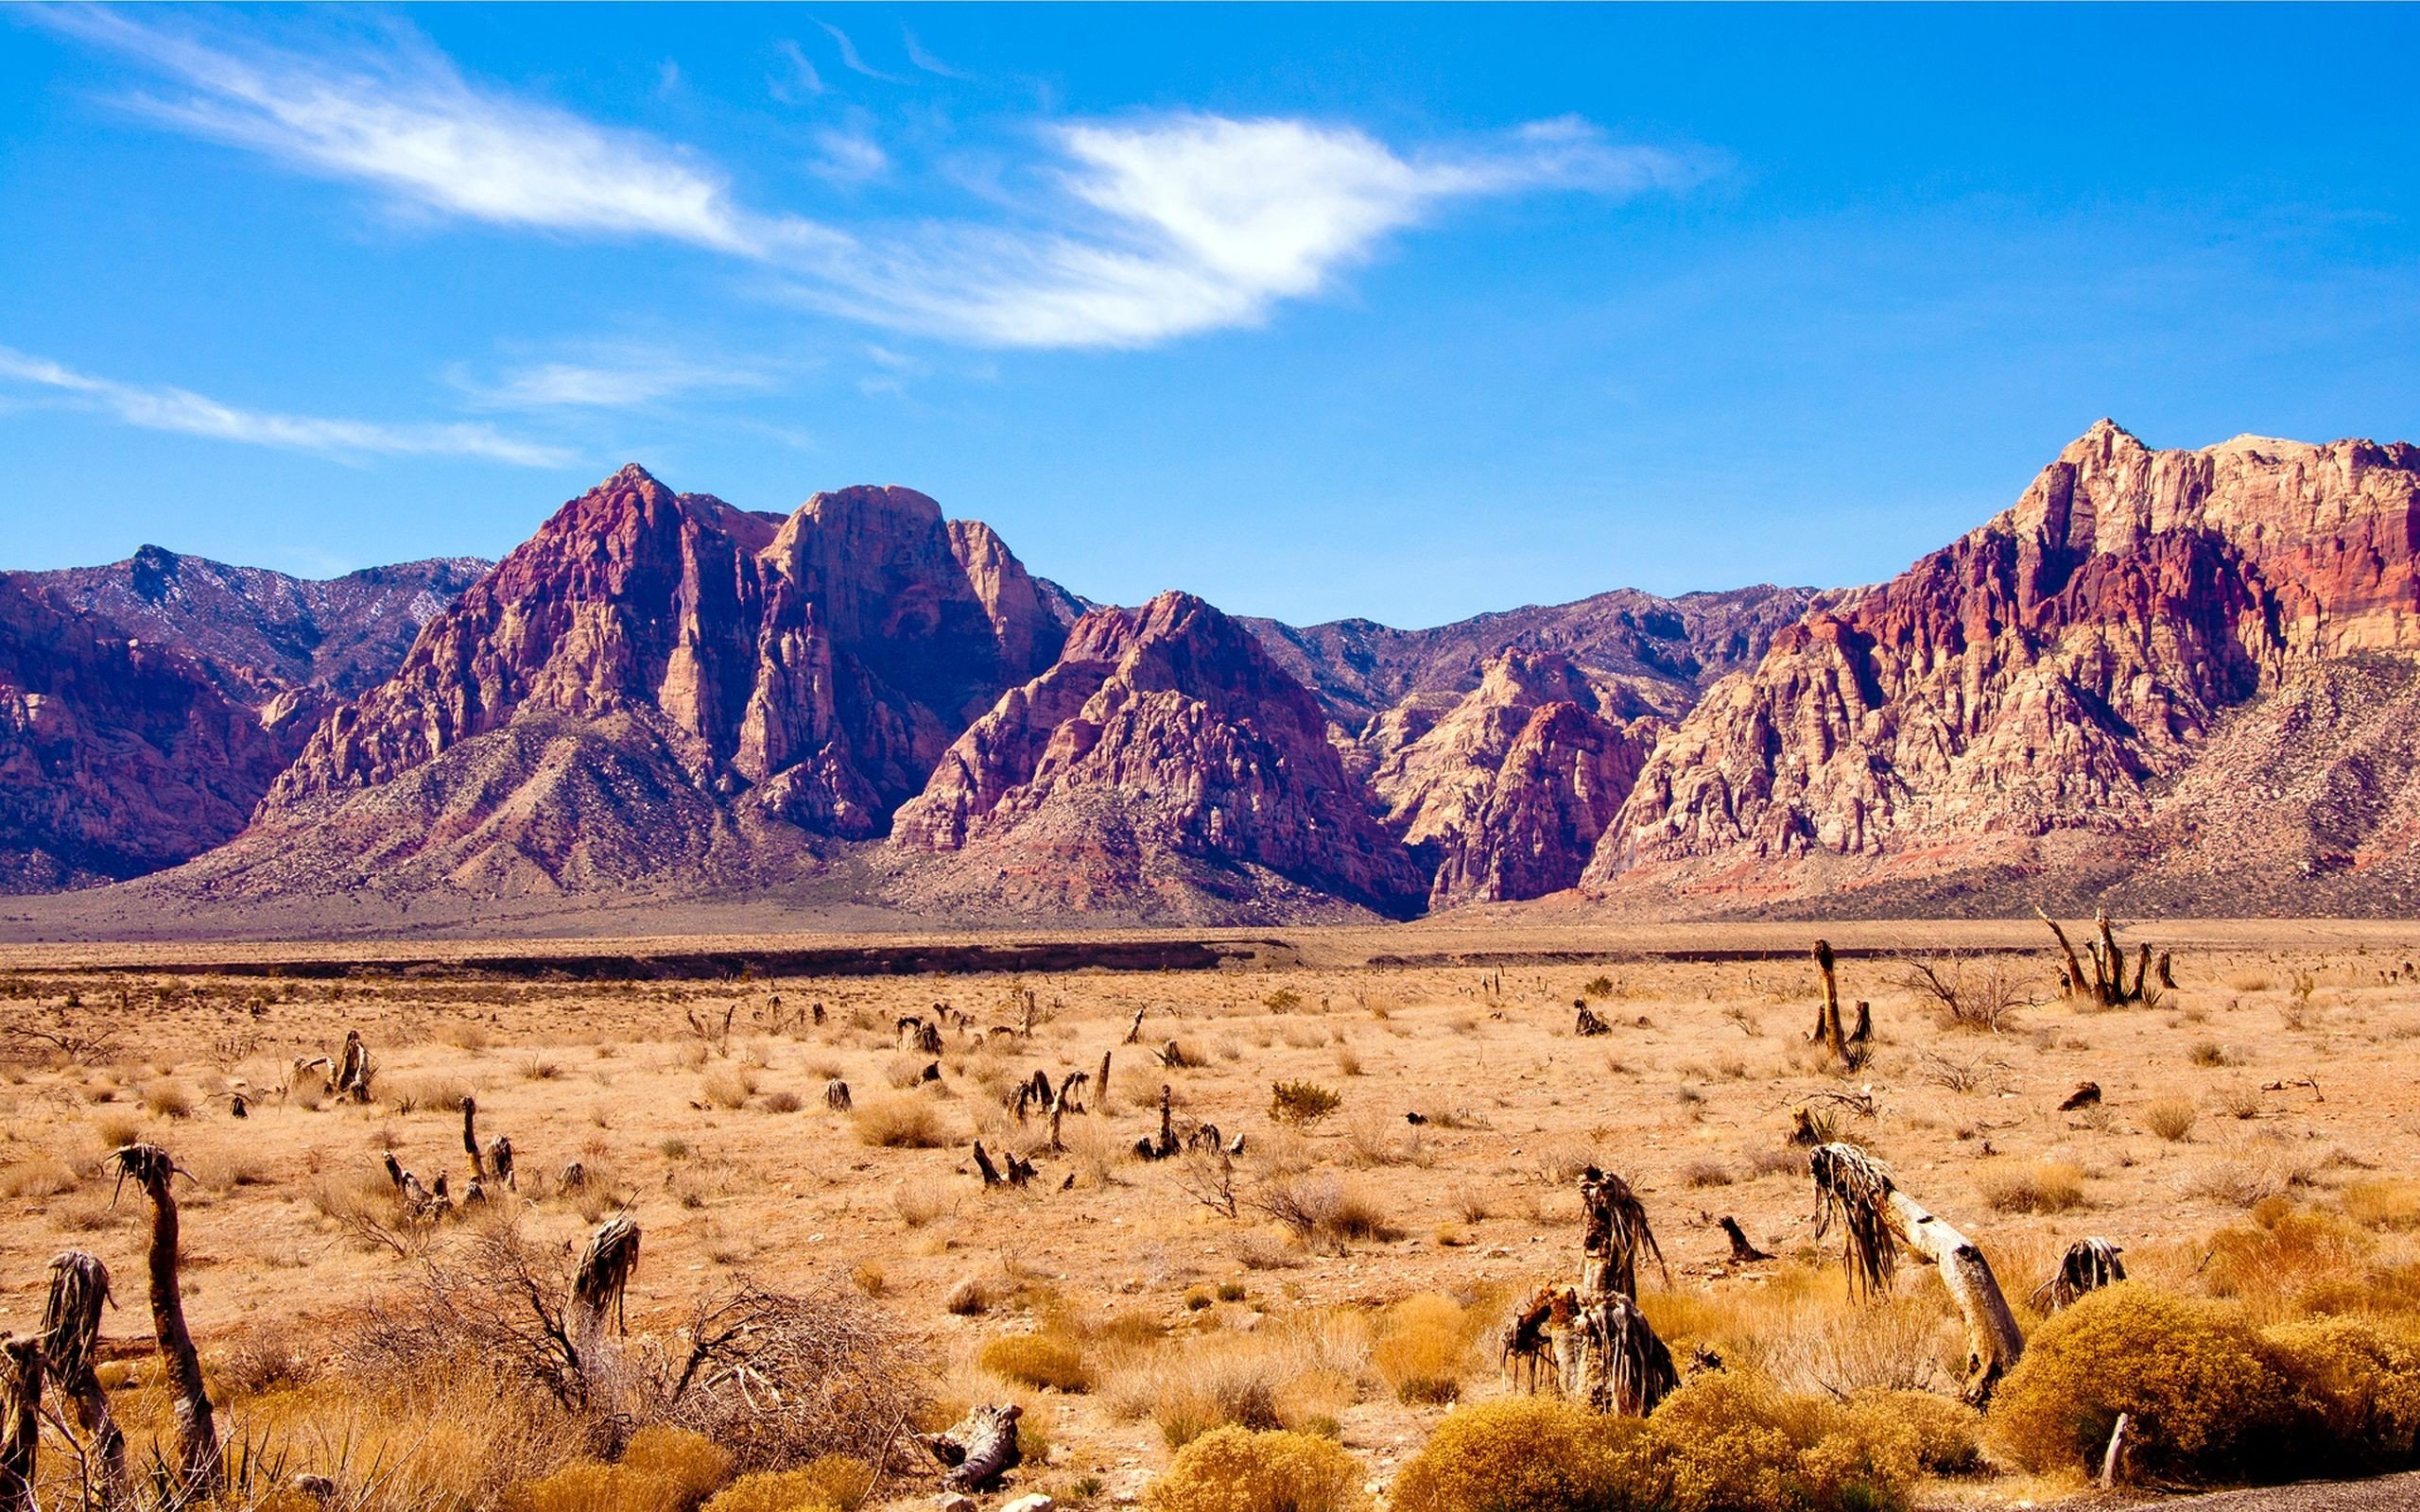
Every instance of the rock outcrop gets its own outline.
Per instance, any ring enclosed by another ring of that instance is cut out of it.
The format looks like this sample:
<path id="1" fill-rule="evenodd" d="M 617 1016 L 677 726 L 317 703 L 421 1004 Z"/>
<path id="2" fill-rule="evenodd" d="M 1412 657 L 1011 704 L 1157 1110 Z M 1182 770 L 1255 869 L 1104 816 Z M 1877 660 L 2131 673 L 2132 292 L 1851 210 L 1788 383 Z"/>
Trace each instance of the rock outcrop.
<path id="1" fill-rule="evenodd" d="M 105 566 L 12 575 L 19 583 L 64 613 L 91 619 L 108 634 L 178 648 L 203 666 L 230 700 L 257 708 L 296 690 L 318 690 L 336 698 L 354 696 L 392 676 L 423 626 L 440 614 L 493 564 L 474 558 L 446 558 L 376 567 L 324 580 L 302 579 L 260 568 L 240 567 L 145 544 L 130 559 Z"/>
<path id="2" fill-rule="evenodd" d="M 1416 907 L 1426 881 L 1406 851 L 1368 816 L 1326 738 L 1322 710 L 1244 627 L 1196 597 L 1171 592 L 1138 609 L 1098 609 L 1076 623 L 1054 667 L 1005 695 L 947 750 L 922 795 L 899 811 L 891 840 L 897 851 L 946 858 L 909 868 L 903 895 L 922 904 L 1075 908 L 1187 919 L 1271 917 L 1336 902 L 1393 916 Z"/>
<path id="3" fill-rule="evenodd" d="M 459 558 L 415 562 L 316 582 L 145 546 L 130 559 L 103 567 L 0 575 L 0 892 L 44 891 L 122 880 L 182 862 L 233 836 L 321 715 L 344 696 L 386 678 L 416 634 L 485 564 Z"/>
<path id="4" fill-rule="evenodd" d="M 527 715 L 645 715 L 695 781 L 726 799 L 745 795 L 804 830 L 856 839 L 880 834 L 894 806 L 916 792 L 947 745 L 999 692 L 1048 664 L 1073 611 L 1063 593 L 1034 581 L 983 525 L 947 523 L 932 499 L 902 488 L 856 488 L 816 495 L 789 517 L 740 510 L 708 495 L 675 493 L 633 465 L 566 506 L 426 629 L 393 678 L 324 723 L 269 796 L 271 809 L 382 784 Z"/>
<path id="5" fill-rule="evenodd" d="M 1632 896 L 1663 892 L 1745 904 L 1860 887 L 1883 888 L 1913 908 L 1928 894 L 1973 903 L 1975 880 L 2091 869 L 2107 883 L 2133 866 L 2125 838 L 2153 825 L 2228 713 L 2271 696 L 2302 668 L 2346 654 L 2420 649 L 2420 598 L 2411 558 L 2420 531 L 2420 450 L 2355 440 L 2316 446 L 2248 437 L 2198 452 L 2154 451 L 2106 421 L 2061 453 L 2009 511 L 1882 586 L 1825 596 L 1772 644 L 1753 672 L 1719 684 L 1657 748 L 1583 879 L 1591 889 Z"/>
<path id="6" fill-rule="evenodd" d="M 1576 702 L 1556 700 L 1532 708 L 1495 775 L 1463 824 L 1445 840 L 1429 898 L 1432 909 L 1472 902 L 1534 900 L 1575 886 L 1632 789 L 1664 725 L 1651 715 L 1626 721 L 1610 719 Z"/>
<path id="7" fill-rule="evenodd" d="M 182 649 L 116 636 L 92 618 L 63 612 L 10 577 L 0 576 L 0 893 L 47 891 L 112 882 L 173 865 L 233 837 L 294 747 L 295 734 L 264 724 L 257 711 L 229 701 L 205 667 Z"/>
<path id="8" fill-rule="evenodd" d="M 1814 596 L 1810 589 L 1758 586 L 1668 598 L 1625 588 L 1564 605 L 1530 607 L 1485 614 L 1429 629 L 1404 630 L 1359 619 L 1298 627 L 1265 619 L 1244 619 L 1283 668 L 1314 691 L 1334 723 L 1350 735 L 1363 735 L 1373 721 L 1403 706 L 1440 709 L 1478 687 L 1488 662 L 1508 649 L 1565 657 L 1599 687 L 1622 686 L 1642 707 L 1677 718 L 1705 688 L 1728 673 L 1755 665 L 1772 635 L 1796 621 Z"/>

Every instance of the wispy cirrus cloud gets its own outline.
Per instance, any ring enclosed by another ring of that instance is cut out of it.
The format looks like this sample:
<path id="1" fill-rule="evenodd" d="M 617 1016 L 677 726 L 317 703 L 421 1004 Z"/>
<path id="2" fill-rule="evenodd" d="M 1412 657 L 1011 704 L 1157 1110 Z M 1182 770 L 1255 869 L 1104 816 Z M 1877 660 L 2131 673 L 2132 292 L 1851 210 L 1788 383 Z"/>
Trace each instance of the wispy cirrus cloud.
<path id="1" fill-rule="evenodd" d="M 506 435 L 480 423 L 398 424 L 296 415 L 241 408 L 181 387 L 133 385 L 92 375 L 48 359 L 0 346 L 0 383 L 30 387 L 140 428 L 353 459 L 372 455 L 451 455 L 535 467 L 561 467 L 575 459 L 564 450 Z"/>
<path id="2" fill-rule="evenodd" d="M 584 348 L 573 358 L 528 363 L 510 368 L 492 378 L 480 378 L 459 369 L 450 376 L 474 407 L 487 410 L 524 411 L 642 408 L 701 394 L 760 391 L 773 386 L 776 375 L 759 366 L 670 355 L 635 344 Z"/>
<path id="3" fill-rule="evenodd" d="M 838 26 L 818 19 L 816 25 L 830 36 L 836 45 L 844 67 L 855 73 L 885 82 L 901 83 L 906 81 L 874 68 L 865 61 L 850 36 Z"/>
<path id="4" fill-rule="evenodd" d="M 974 76 L 944 63 L 925 48 L 912 31 L 903 29 L 903 40 L 906 54 L 913 66 L 928 74 L 957 81 L 970 81 Z"/>
<path id="5" fill-rule="evenodd" d="M 152 24 L 104 10 L 35 11 L 47 24 L 119 50 L 183 86 L 175 97 L 142 102 L 157 119 L 318 175 L 364 183 L 421 211 L 571 235 L 664 237 L 758 266 L 784 298 L 853 319 L 965 344 L 1000 347 L 1147 347 L 1204 331 L 1261 324 L 1284 302 L 1318 296 L 1400 234 L 1466 201 L 1552 190 L 1617 197 L 1685 187 L 1709 170 L 1693 155 L 1613 142 L 1589 123 L 1566 117 L 1468 140 L 1398 150 L 1352 127 L 1282 117 L 1245 119 L 1189 112 L 1036 127 L 1010 209 L 853 226 L 748 206 L 720 168 L 682 147 L 466 80 L 442 55 L 408 36 L 385 48 L 303 54 L 179 23 Z M 864 179 L 890 166 L 870 135 L 846 130 L 819 140 L 824 177 Z M 842 48 L 843 63 L 874 77 L 838 28 L 818 22 Z M 821 84 L 803 54 L 794 55 L 801 81 Z"/>

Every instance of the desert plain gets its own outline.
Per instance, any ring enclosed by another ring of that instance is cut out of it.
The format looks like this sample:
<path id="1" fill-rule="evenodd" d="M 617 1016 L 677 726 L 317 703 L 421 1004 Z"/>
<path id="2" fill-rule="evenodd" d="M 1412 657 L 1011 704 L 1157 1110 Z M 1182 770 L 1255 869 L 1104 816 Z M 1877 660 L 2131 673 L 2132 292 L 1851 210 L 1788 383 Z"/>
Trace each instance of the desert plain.
<path id="1" fill-rule="evenodd" d="M 1817 1239 L 1800 1115 L 1886 1160 L 1900 1186 L 1979 1243 L 2027 1329 L 2040 1321 L 2028 1297 L 2078 1238 L 2114 1241 L 2135 1279 L 2238 1300 L 2262 1321 L 2301 1316 L 2316 1286 L 2411 1275 L 2419 1257 L 2420 926 L 2383 922 L 2120 922 L 2120 946 L 2170 954 L 2174 985 L 2120 1008 L 2061 994 L 2057 947 L 2038 922 L 1590 926 L 1485 921 L 1395 927 L 1053 936 L 1054 969 L 811 975 L 752 970 L 808 946 L 908 955 L 901 942 L 768 937 L 418 945 L 25 945 L 0 957 L 0 1332 L 37 1328 L 54 1252 L 88 1249 L 118 1277 L 101 1344 L 137 1451 L 165 1418 L 141 1297 L 147 1208 L 106 1166 L 116 1146 L 157 1143 L 180 1162 L 184 1301 L 230 1439 L 282 1423 L 295 1462 L 359 1460 L 363 1435 L 384 1435 L 389 1493 L 446 1478 L 409 1464 L 440 1451 L 389 1421 L 300 1433 L 364 1314 L 504 1226 L 565 1256 L 616 1212 L 642 1230 L 627 1327 L 676 1331 L 698 1297 L 746 1283 L 847 1300 L 893 1332 L 919 1429 L 977 1402 L 1019 1402 L 1027 1454 L 1009 1489 L 1077 1506 L 1135 1501 L 1187 1437 L 1238 1417 L 1332 1435 L 1382 1490 L 1452 1404 L 1510 1392 L 1497 1341 L 1517 1303 L 1578 1269 L 1580 1173 L 1599 1165 L 1638 1193 L 1664 1259 L 1642 1272 L 1641 1303 L 1687 1372 L 1720 1361 L 1834 1400 L 1879 1388 L 1957 1392 L 1965 1337 L 1934 1271 L 1904 1262 L 1887 1296 L 1853 1295 L 1833 1237 Z M 406 1211 L 382 1160 L 464 1191 L 463 1098 L 483 1139 L 510 1138 L 516 1180 L 437 1220 Z M 2023 1470 L 1990 1456 L 1922 1483 L 1919 1504 L 2004 1504 L 2083 1493 L 2089 1470 Z M 1818 934 L 1835 945 L 1843 1005 L 1870 1005 L 1873 1041 L 1853 1070 L 1812 1042 Z M 927 1504 L 939 1469 L 900 1438 L 868 1503 Z M 1086 952 L 1142 943 L 1215 955 L 1207 970 L 1114 970 L 1080 964 Z M 331 1095 L 326 1066 L 355 1030 L 372 1057 L 368 1101 Z M 1033 1074 L 1098 1073 L 1061 1115 L 1013 1102 Z M 1178 1137 L 1214 1124 L 1219 1148 L 1147 1160 L 1166 1090 Z M 1031 1180 L 987 1186 L 972 1152 L 1032 1161 Z M 1918 980 L 1923 966 L 1961 994 L 1967 1022 Z M 937 1055 L 899 1028 L 910 1017 L 940 1029 Z M 1724 1217 L 1770 1259 L 1737 1259 Z M 1315 1088 L 1308 1106 L 1274 1099 L 1279 1083 Z"/>

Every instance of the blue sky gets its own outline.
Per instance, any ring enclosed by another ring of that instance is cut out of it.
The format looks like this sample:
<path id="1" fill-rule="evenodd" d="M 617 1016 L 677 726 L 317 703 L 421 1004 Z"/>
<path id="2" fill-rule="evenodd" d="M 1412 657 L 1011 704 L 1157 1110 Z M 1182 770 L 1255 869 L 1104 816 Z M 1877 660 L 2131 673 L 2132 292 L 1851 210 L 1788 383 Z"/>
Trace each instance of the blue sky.
<path id="1" fill-rule="evenodd" d="M 50 566 L 121 558 L 142 541 L 307 574 L 440 553 L 502 554 L 567 497 L 628 460 L 749 507 L 786 509 L 819 487 L 904 482 L 998 528 L 1031 567 L 1105 601 L 1184 586 L 1236 611 L 1416 625 L 1604 590 L 1874 580 L 2004 507 L 2063 443 L 2108 413 L 2156 445 L 2204 445 L 2235 434 L 2420 438 L 2420 125 L 2382 71 L 2420 39 L 2411 9 L 824 8 L 67 10 L 0 11 L 0 439 L 11 474 L 0 565 Z"/>

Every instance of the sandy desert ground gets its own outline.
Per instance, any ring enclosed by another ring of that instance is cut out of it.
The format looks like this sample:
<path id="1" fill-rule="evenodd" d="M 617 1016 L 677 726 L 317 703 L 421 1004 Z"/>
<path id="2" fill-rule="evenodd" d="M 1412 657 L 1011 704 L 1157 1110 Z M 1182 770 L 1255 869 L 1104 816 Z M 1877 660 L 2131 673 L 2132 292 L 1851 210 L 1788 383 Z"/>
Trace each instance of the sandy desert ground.
<path id="1" fill-rule="evenodd" d="M 1876 1044 L 1866 1066 L 1842 1075 L 1805 1040 L 1818 995 L 1808 926 L 1557 926 L 1487 921 L 1389 930 L 1233 932 L 1219 970 L 570 980 L 530 957 L 599 946 L 19 946 L 0 954 L 0 1331 L 34 1328 L 54 1251 L 89 1248 L 120 1278 L 104 1352 L 139 1357 L 144 1208 L 105 1172 L 108 1150 L 142 1139 L 182 1161 L 187 1307 L 232 1418 L 308 1375 L 368 1301 L 404 1287 L 508 1209 L 530 1235 L 572 1245 L 607 1213 L 626 1210 L 645 1233 L 628 1308 L 634 1327 L 679 1315 L 701 1289 L 737 1278 L 869 1299 L 913 1337 L 943 1405 L 1017 1399 L 1038 1456 L 1020 1487 L 1105 1505 L 1139 1495 L 1218 1381 L 1258 1371 L 1281 1419 L 1333 1434 L 1385 1484 L 1455 1398 L 1505 1391 L 1491 1339 L 1516 1300 L 1577 1264 L 1577 1173 L 1598 1162 L 1637 1188 L 1669 1263 L 1644 1301 L 1678 1355 L 1707 1349 L 1807 1390 L 1954 1386 L 1962 1337 L 1934 1275 L 1912 1267 L 1886 1303 L 1850 1300 L 1829 1245 L 1818 1245 L 1795 1112 L 1806 1108 L 1890 1161 L 1903 1187 L 1979 1240 L 2018 1301 L 2074 1238 L 2114 1239 L 2135 1275 L 2282 1315 L 2329 1276 L 2383 1274 L 2420 1257 L 2419 925 L 2197 922 L 2124 931 L 2174 953 L 2176 987 L 2147 1005 L 2104 1009 L 2059 997 L 2048 935 L 2036 924 L 1862 924 L 1833 929 L 1843 997 L 1871 1004 Z M 510 1135 L 521 1177 L 487 1217 L 424 1228 L 397 1219 L 380 1160 L 466 1181 L 458 1105 L 475 1094 L 483 1136 Z M 1138 1160 L 1132 1146 L 1157 1132 L 1163 1085 L 1182 1130 L 1205 1120 L 1244 1142 L 1229 1216 L 1206 1160 Z M 1006 1104 L 1032 1072 L 1095 1071 L 1108 1053 L 1111 1087 L 1060 1130 Z M 2255 1228 L 2282 1200 L 2330 1215 L 2334 1246 L 2245 1260 L 2218 1234 Z M 1927 1483 L 1932 1503 L 2006 1503 L 2078 1491 L 2081 1479 L 1986 1472 Z M 1904 979 L 1913 959 L 2011 1004 L 1996 1030 L 1958 1026 Z M 334 1052 L 354 1029 L 376 1065 L 368 1105 L 331 1100 L 295 1060 Z M 768 953 L 832 940 L 616 941 L 655 971 L 683 950 Z M 1272 1086 L 1305 1081 L 1338 1095 L 1334 1111 L 1295 1126 L 1272 1120 Z M 974 1139 L 1038 1167 L 1026 1188 L 986 1190 L 970 1157 Z M 940 1056 L 902 1049 L 896 1020 L 952 1008 Z M 1774 1260 L 1739 1264 L 1716 1221 L 1728 1214 Z M 876 1498 L 929 1503 L 931 1484 L 898 1475 Z M 1059 1352 L 991 1355 L 986 1344 L 1027 1334 Z M 2101 1088 L 2098 1106 L 2059 1110 L 2084 1080 Z M 480 971 L 481 954 L 515 955 L 514 975 Z M 831 1080 L 850 1085 L 854 1111 L 825 1106 Z M 1576 1000 L 1611 1032 L 1576 1035 Z"/>

